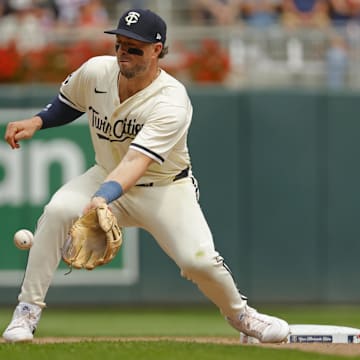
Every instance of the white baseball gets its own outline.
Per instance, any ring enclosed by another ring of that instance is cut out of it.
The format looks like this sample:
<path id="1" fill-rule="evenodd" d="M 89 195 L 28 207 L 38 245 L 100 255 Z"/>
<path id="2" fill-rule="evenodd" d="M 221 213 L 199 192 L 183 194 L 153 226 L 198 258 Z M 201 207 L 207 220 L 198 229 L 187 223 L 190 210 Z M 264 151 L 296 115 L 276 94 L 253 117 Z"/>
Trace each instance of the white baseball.
<path id="1" fill-rule="evenodd" d="M 32 232 L 26 229 L 21 229 L 14 234 L 14 243 L 16 247 L 22 250 L 26 250 L 30 249 L 33 244 L 33 236 Z"/>

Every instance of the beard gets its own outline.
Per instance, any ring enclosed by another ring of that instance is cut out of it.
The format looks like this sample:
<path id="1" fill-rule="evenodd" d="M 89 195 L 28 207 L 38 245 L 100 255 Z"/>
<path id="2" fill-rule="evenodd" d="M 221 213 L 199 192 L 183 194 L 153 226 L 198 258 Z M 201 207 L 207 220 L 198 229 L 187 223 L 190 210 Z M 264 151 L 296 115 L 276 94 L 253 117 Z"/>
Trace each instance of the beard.
<path id="1" fill-rule="evenodd" d="M 144 73 L 147 69 L 147 66 L 144 64 L 138 64 L 131 68 L 124 68 L 120 66 L 120 71 L 121 75 L 128 79 L 131 79 L 139 75 Z"/>

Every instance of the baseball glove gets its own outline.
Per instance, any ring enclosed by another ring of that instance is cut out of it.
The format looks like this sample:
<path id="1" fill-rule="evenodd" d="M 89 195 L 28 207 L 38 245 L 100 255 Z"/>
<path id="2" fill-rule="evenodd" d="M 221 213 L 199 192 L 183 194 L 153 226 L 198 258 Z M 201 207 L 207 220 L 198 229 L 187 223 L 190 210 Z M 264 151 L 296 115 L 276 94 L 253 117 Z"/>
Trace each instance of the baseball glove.
<path id="1" fill-rule="evenodd" d="M 122 243 L 122 234 L 114 215 L 105 204 L 94 209 L 92 209 L 86 214 L 82 216 L 71 226 L 68 237 L 62 250 L 62 258 L 71 268 L 91 270 L 98 266 L 106 264 L 110 262 L 115 257 L 119 250 Z"/>

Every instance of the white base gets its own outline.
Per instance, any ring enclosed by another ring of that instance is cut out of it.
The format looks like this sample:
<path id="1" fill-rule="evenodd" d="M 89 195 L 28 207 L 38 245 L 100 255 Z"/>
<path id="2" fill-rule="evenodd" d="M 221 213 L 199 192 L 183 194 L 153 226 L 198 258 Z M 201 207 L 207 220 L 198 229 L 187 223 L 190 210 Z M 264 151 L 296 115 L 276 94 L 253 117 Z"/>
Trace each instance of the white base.
<path id="1" fill-rule="evenodd" d="M 290 333 L 284 342 L 287 343 L 354 343 L 360 343 L 360 329 L 341 326 L 323 325 L 312 325 L 296 324 L 294 325 L 290 325 Z M 240 333 L 240 343 L 247 344 L 256 344 L 261 342 L 253 337 Z"/>

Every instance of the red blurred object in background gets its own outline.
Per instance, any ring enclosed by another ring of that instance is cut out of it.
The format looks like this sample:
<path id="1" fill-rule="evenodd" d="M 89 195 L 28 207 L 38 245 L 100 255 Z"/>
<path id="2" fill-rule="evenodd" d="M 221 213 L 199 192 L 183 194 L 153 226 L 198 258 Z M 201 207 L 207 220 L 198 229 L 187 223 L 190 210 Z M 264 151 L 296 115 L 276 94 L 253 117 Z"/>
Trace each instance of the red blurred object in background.
<path id="1" fill-rule="evenodd" d="M 192 52 L 188 54 L 187 66 L 192 80 L 201 83 L 220 83 L 224 81 L 229 73 L 230 69 L 230 60 L 227 52 L 221 47 L 219 42 L 213 39 L 205 39 L 202 41 L 198 52 Z"/>

